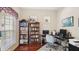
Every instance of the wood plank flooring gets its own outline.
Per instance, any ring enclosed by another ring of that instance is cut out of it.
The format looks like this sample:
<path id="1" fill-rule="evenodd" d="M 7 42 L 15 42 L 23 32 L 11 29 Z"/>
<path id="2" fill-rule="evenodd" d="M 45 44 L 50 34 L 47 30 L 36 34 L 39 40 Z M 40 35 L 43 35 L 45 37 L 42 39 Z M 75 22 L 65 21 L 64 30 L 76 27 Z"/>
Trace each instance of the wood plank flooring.
<path id="1" fill-rule="evenodd" d="M 35 51 L 42 47 L 40 43 L 39 43 L 36 42 L 32 43 L 28 45 L 20 45 L 13 51 Z"/>

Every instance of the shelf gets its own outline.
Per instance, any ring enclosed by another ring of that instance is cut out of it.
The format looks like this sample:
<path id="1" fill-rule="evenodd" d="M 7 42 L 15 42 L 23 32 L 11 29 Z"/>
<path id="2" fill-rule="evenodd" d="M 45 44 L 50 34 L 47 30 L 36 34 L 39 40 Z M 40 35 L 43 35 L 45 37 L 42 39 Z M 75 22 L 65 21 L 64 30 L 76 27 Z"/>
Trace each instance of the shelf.
<path id="1" fill-rule="evenodd" d="M 23 43 L 27 41 L 28 44 L 28 23 L 26 20 L 21 20 L 19 26 L 19 39 L 20 41 L 21 39 L 20 44 L 22 43 L 24 44 L 26 43 Z M 23 40 L 23 41 L 22 42 L 22 40 Z"/>
<path id="2" fill-rule="evenodd" d="M 29 26 L 32 28 L 38 28 L 40 27 L 33 26 Z"/>
<path id="3" fill-rule="evenodd" d="M 31 33 L 28 35 L 40 35 L 38 34 L 33 34 L 35 33 L 31 34 Z"/>
<path id="4" fill-rule="evenodd" d="M 34 23 L 30 22 L 29 25 L 29 37 L 30 41 L 35 41 L 40 39 L 40 23 L 38 22 L 32 22 Z"/>
<path id="5" fill-rule="evenodd" d="M 38 39 L 39 37 L 36 38 L 36 37 L 30 39 Z"/>
<path id="6" fill-rule="evenodd" d="M 20 35 L 27 35 L 29 34 L 20 33 Z"/>

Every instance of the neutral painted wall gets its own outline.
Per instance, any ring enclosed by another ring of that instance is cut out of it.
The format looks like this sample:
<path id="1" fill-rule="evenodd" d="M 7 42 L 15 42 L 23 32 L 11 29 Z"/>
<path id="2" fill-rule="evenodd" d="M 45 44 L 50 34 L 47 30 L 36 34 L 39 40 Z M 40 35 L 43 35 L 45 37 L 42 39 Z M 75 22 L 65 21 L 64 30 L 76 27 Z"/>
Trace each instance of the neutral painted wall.
<path id="1" fill-rule="evenodd" d="M 51 10 L 47 10 L 35 9 L 25 9 L 22 11 L 23 13 L 22 17 L 21 15 L 22 19 L 24 19 L 28 20 L 28 17 L 31 16 L 37 16 L 38 18 L 39 23 L 40 21 L 40 29 L 41 31 L 40 32 L 42 33 L 42 30 L 45 29 L 49 29 L 50 31 L 50 32 L 55 29 L 56 29 L 56 25 L 57 27 L 56 22 L 57 22 L 56 19 L 56 11 Z M 50 16 L 50 23 L 48 22 L 47 24 L 44 20 L 45 15 L 46 16 Z M 46 27 L 43 26 L 47 25 L 46 26 Z"/>
<path id="2" fill-rule="evenodd" d="M 79 12 L 79 7 L 67 7 L 69 8 L 64 8 L 58 12 L 57 19 L 58 23 L 57 24 L 57 30 L 61 29 L 62 28 L 66 29 L 71 32 L 72 36 L 77 37 L 75 38 L 79 38 L 79 29 L 78 24 Z M 62 27 L 62 20 L 67 17 L 69 17 L 70 16 L 74 16 L 74 26 L 72 27 Z"/>

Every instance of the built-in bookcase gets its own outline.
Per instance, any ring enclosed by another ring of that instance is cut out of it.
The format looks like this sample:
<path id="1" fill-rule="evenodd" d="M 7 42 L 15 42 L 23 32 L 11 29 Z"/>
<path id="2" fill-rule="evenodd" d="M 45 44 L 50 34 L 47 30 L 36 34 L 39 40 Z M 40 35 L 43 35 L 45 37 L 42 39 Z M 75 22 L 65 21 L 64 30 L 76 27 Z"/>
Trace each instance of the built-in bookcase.
<path id="1" fill-rule="evenodd" d="M 19 21 L 19 36 L 20 44 L 28 44 L 28 20 L 27 22 L 24 18 L 23 20 Z"/>

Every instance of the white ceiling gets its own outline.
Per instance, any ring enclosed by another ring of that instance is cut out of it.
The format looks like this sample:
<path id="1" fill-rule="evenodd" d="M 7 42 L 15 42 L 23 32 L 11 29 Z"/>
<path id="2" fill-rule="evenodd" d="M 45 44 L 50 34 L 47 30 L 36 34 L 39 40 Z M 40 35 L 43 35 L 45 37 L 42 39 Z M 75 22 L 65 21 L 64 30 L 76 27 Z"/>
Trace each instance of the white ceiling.
<path id="1" fill-rule="evenodd" d="M 21 7 L 22 10 L 30 10 L 28 9 L 33 10 L 50 10 L 57 11 L 63 8 L 64 7 Z"/>

